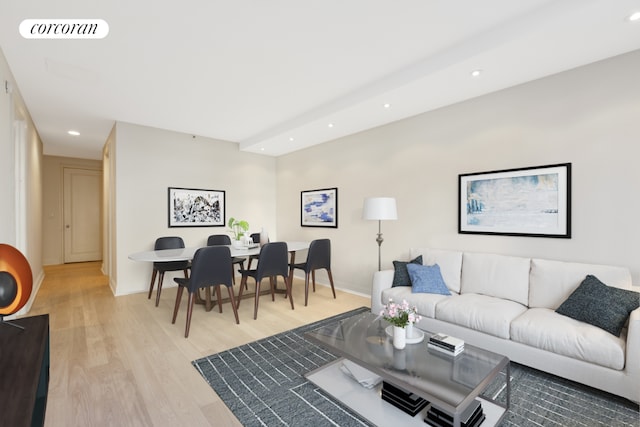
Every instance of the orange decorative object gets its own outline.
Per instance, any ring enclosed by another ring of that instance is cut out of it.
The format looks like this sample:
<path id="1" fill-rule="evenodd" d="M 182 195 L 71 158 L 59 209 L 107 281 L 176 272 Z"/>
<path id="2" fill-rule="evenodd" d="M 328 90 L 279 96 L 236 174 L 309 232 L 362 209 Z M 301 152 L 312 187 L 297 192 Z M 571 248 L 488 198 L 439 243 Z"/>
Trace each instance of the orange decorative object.
<path id="1" fill-rule="evenodd" d="M 3 301 L 0 305 L 0 316 L 10 315 L 21 309 L 27 302 L 31 294 L 33 281 L 32 271 L 28 262 L 22 253 L 12 246 L 5 244 L 0 244 L 0 273 L 7 273 L 13 278 L 7 286 L 13 287 L 12 281 L 15 281 L 15 289 L 6 295 L 16 295 L 9 301 Z"/>

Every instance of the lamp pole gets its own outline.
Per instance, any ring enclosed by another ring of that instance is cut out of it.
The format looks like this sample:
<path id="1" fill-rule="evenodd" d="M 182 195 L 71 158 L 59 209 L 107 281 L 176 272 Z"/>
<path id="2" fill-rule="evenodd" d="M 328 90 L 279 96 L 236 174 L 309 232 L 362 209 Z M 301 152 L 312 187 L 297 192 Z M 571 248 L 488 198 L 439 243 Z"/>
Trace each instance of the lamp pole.
<path id="1" fill-rule="evenodd" d="M 381 229 L 381 220 L 378 220 L 379 225 L 378 230 L 376 241 L 378 245 L 378 271 L 381 271 L 381 244 L 382 244 L 384 240 L 382 236 Z"/>

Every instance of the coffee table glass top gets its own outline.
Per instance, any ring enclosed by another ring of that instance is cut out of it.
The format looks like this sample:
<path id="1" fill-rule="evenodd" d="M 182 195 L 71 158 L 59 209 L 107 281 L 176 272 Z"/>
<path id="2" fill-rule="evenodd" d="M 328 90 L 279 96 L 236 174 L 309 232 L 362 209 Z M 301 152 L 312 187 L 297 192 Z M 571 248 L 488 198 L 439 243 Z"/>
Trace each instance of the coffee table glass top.
<path id="1" fill-rule="evenodd" d="M 428 348 L 427 343 L 431 333 L 427 332 L 423 343 L 409 344 L 402 350 L 394 349 L 391 338 L 384 332 L 389 323 L 372 313 L 364 313 L 341 321 L 336 325 L 321 327 L 304 335 L 311 341 L 325 346 L 342 356 L 366 368 L 395 385 L 417 394 L 453 412 L 458 411 L 482 392 L 493 378 L 508 365 L 509 360 L 504 356 L 466 344 L 463 352 L 455 357 Z"/>

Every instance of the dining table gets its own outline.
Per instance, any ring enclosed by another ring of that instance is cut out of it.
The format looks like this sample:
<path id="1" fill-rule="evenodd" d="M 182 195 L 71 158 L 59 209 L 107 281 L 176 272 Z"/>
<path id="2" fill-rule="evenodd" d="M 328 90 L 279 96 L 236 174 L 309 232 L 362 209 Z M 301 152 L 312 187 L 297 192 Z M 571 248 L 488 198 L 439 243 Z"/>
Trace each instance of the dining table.
<path id="1" fill-rule="evenodd" d="M 183 261 L 191 261 L 199 247 L 187 247 L 183 248 L 171 249 L 151 250 L 138 252 L 130 254 L 128 258 L 133 261 L 144 262 L 160 262 Z M 253 255 L 259 255 L 261 249 L 260 245 L 243 246 L 225 245 L 229 247 L 232 257 L 249 257 Z M 294 264 L 295 260 L 296 252 L 308 249 L 311 242 L 301 241 L 286 241 L 289 254 L 290 254 L 290 264 Z M 206 288 L 205 298 L 203 299 L 197 293 L 196 302 L 200 304 L 204 304 L 206 311 L 210 311 L 213 307 L 211 296 L 210 288 Z M 242 296 L 246 298 L 253 296 L 249 293 Z M 269 293 L 268 288 L 261 293 Z M 284 292 L 286 297 L 286 290 L 280 292 Z"/>

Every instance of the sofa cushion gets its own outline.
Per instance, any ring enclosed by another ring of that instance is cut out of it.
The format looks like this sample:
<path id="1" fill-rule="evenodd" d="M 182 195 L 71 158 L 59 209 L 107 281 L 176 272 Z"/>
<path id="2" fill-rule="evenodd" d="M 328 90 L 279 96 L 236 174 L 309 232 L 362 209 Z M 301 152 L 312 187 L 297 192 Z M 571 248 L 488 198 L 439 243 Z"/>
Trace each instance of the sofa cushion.
<path id="1" fill-rule="evenodd" d="M 424 265 L 433 265 L 438 264 L 440 268 L 443 279 L 449 289 L 456 293 L 460 293 L 460 284 L 462 265 L 462 252 L 456 251 L 436 249 L 426 248 L 411 248 L 410 252 L 411 258 L 422 255 Z"/>
<path id="2" fill-rule="evenodd" d="M 393 261 L 394 269 L 394 275 L 392 285 L 392 287 L 401 286 L 411 286 L 410 278 L 406 267 L 408 263 L 412 263 L 421 265 L 423 264 L 423 260 L 421 256 L 419 256 L 408 262 L 400 261 Z"/>
<path id="3" fill-rule="evenodd" d="M 426 266 L 414 264 L 408 264 L 407 269 L 411 280 L 413 293 L 428 293 L 446 295 L 451 295 L 451 294 L 442 277 L 438 264 L 431 266 Z"/>
<path id="4" fill-rule="evenodd" d="M 511 339 L 517 342 L 555 353 L 618 370 L 623 369 L 625 364 L 625 345 L 626 337 L 619 338 L 596 327 L 561 315 L 550 309 L 540 308 L 533 308 L 528 310 L 511 323 Z"/>
<path id="5" fill-rule="evenodd" d="M 529 286 L 530 259 L 526 258 L 480 253 L 463 253 L 461 294 L 469 293 L 480 294 L 510 300 L 528 306 Z"/>
<path id="6" fill-rule="evenodd" d="M 622 330 L 631 312 L 640 306 L 640 293 L 612 287 L 606 285 L 592 275 L 588 275 L 578 287 L 558 308 L 556 312 L 565 316 L 596 326 L 618 337 Z"/>
<path id="7" fill-rule="evenodd" d="M 521 304 L 509 300 L 478 294 L 462 294 L 443 299 L 436 304 L 436 319 L 476 330 L 505 339 L 509 339 L 511 321 L 526 311 L 526 307 Z"/>
<path id="8" fill-rule="evenodd" d="M 558 308 L 580 284 L 587 275 L 595 275 L 607 285 L 623 289 L 631 289 L 631 274 L 628 268 L 613 266 L 565 262 L 552 260 L 532 259 L 531 266 L 529 300 L 529 307 L 535 307 L 548 308 L 554 310 Z"/>
<path id="9" fill-rule="evenodd" d="M 410 306 L 415 306 L 419 315 L 430 318 L 435 318 L 435 310 L 436 306 L 439 302 L 451 297 L 439 294 L 422 293 L 416 294 L 412 293 L 412 288 L 401 286 L 400 287 L 388 288 L 382 291 L 382 300 L 385 305 L 390 298 L 398 302 L 405 300 L 409 303 Z"/>

